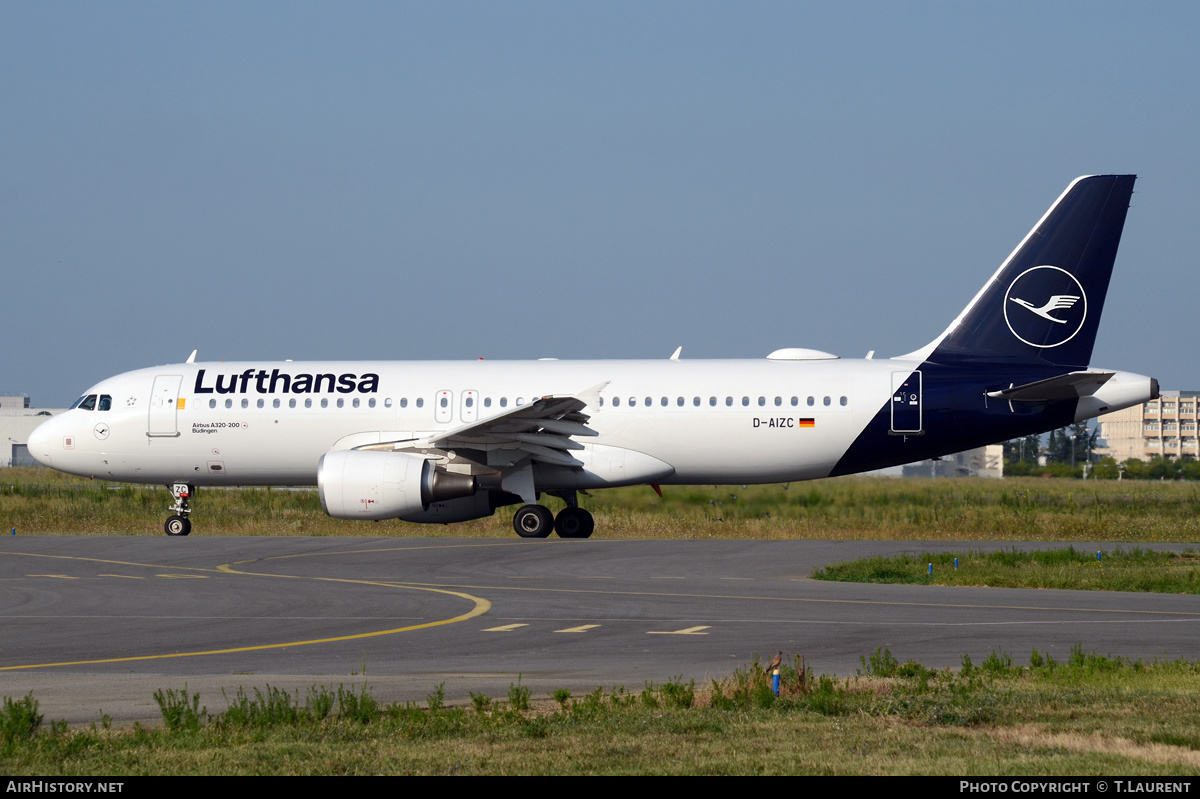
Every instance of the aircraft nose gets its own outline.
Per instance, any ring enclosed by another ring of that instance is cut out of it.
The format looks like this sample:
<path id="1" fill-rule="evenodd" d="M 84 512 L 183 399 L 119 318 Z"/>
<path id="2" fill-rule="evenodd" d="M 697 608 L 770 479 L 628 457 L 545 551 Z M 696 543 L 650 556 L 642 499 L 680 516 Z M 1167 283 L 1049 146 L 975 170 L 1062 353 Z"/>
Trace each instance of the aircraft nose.
<path id="1" fill-rule="evenodd" d="M 53 468 L 52 458 L 53 444 L 59 437 L 54 428 L 56 428 L 55 420 L 51 418 L 42 423 L 29 434 L 27 445 L 30 455 L 41 464 Z"/>

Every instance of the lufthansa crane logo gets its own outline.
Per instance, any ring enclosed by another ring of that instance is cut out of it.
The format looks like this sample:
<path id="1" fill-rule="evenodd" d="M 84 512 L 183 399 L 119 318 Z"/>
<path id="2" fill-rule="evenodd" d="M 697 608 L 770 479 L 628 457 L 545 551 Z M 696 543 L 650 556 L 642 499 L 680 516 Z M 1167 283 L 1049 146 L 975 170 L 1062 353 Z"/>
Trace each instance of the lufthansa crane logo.
<path id="1" fill-rule="evenodd" d="M 1066 270 L 1055 266 L 1039 265 L 1022 272 L 1009 286 L 1004 298 L 1004 314 L 1006 323 L 1014 336 L 1024 343 L 1037 348 L 1050 348 L 1059 346 L 1071 340 L 1082 329 L 1087 313 L 1087 297 L 1080 282 Z"/>

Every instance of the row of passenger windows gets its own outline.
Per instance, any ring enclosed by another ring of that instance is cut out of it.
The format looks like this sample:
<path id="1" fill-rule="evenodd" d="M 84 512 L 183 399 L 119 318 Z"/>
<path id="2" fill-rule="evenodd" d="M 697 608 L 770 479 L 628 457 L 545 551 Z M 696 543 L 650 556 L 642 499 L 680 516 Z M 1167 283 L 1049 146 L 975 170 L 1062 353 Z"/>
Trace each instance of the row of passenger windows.
<path id="1" fill-rule="evenodd" d="M 109 411 L 112 403 L 111 395 L 103 394 L 82 396 L 70 407 L 90 411 L 94 410 Z M 646 396 L 639 401 L 639 397 L 614 397 L 609 400 L 611 407 L 635 407 L 640 404 L 646 407 L 654 406 L 654 397 Z M 289 408 L 303 407 L 312 408 L 315 402 L 320 408 L 329 408 L 331 398 L 306 399 L 289 398 L 286 403 Z M 364 400 L 357 397 L 350 399 L 340 397 L 333 400 L 335 407 L 360 408 Z M 758 396 L 755 403 L 761 407 L 767 406 L 769 401 L 766 396 Z M 744 407 L 751 407 L 752 399 L 748 396 L 742 396 L 739 404 Z M 441 408 L 449 409 L 449 398 L 443 395 L 438 401 Z M 677 396 L 674 403 L 679 407 L 684 407 L 687 403 L 685 396 Z M 366 407 L 374 409 L 377 405 L 377 399 L 372 397 L 365 400 Z M 709 407 L 719 406 L 718 396 L 710 396 L 707 401 Z M 726 396 L 723 404 L 732 408 L 736 402 L 734 396 Z M 772 404 L 777 407 L 782 407 L 786 401 L 780 396 L 775 396 Z M 817 397 L 808 396 L 804 404 L 813 408 L 817 403 Z M 828 407 L 833 404 L 833 398 L 825 395 L 820 401 L 822 405 Z M 695 407 L 702 407 L 702 397 L 693 396 L 690 403 Z M 508 397 L 502 397 L 498 399 L 498 406 L 505 409 L 509 404 Z M 474 397 L 465 397 L 464 406 L 469 409 L 474 407 Z M 670 399 L 664 396 L 659 398 L 659 406 L 666 407 L 670 406 Z M 271 401 L 271 408 L 282 408 L 282 399 L 276 398 Z M 789 402 L 792 407 L 800 406 L 800 397 L 792 396 Z M 423 408 L 425 404 L 424 398 L 416 398 L 413 405 L 417 408 Z M 382 402 L 384 408 L 391 408 L 394 404 L 392 398 L 385 398 Z M 234 400 L 227 397 L 224 401 L 224 408 L 234 408 Z M 244 398 L 240 400 L 240 408 L 250 408 L 250 399 Z M 400 408 L 408 408 L 409 398 L 401 398 L 398 402 Z M 256 402 L 256 408 L 266 408 L 266 400 L 260 397 Z M 837 399 L 840 406 L 848 406 L 848 397 L 842 396 Z M 483 399 L 483 407 L 492 407 L 493 399 L 489 397 Z M 218 408 L 218 399 L 209 398 L 209 408 Z M 514 400 L 517 407 L 525 404 L 525 398 L 519 397 Z M 599 400 L 599 406 L 604 408 L 605 400 L 602 396 Z"/>
<path id="2" fill-rule="evenodd" d="M 750 396 L 742 396 L 739 403 L 744 407 L 749 407 L 752 401 Z M 717 407 L 719 403 L 717 396 L 710 396 L 707 401 L 709 407 Z M 813 396 L 808 396 L 805 401 L 806 406 L 812 407 L 816 405 L 818 399 Z M 833 398 L 825 395 L 821 400 L 821 404 L 827 407 L 833 405 Z M 768 405 L 768 398 L 760 395 L 755 402 L 760 407 Z M 777 407 L 783 406 L 785 401 L 782 396 L 774 396 L 773 405 Z M 691 400 L 691 404 L 695 407 L 702 407 L 702 397 L 694 396 Z M 679 407 L 683 407 L 687 404 L 686 397 L 678 396 L 674 403 Z M 639 397 L 629 397 L 626 404 L 630 407 L 639 405 Z M 654 398 L 647 396 L 640 402 L 645 406 L 649 407 L 654 405 Z M 734 406 L 735 398 L 727 395 L 724 399 L 724 405 L 728 407 Z M 623 398 L 613 397 L 610 404 L 614 407 L 621 407 Z M 790 399 L 790 405 L 794 407 L 800 405 L 800 398 L 793 395 Z M 670 405 L 670 399 L 664 396 L 658 401 L 661 406 L 666 407 Z M 837 403 L 841 406 L 848 406 L 848 397 L 840 396 Z M 605 403 L 602 396 L 599 404 L 602 408 Z"/>
<path id="3" fill-rule="evenodd" d="M 640 399 L 632 396 L 623 402 L 622 397 L 613 397 L 610 401 L 611 407 L 637 407 Z M 345 399 L 339 397 L 332 401 L 336 408 L 346 407 L 359 408 L 362 402 L 360 398 Z M 327 397 L 316 400 L 305 398 L 302 402 L 303 408 L 312 408 L 315 404 L 322 408 L 329 408 L 331 400 Z M 95 394 L 79 401 L 76 406 L 89 410 L 93 408 L 86 403 L 95 401 Z M 109 395 L 103 395 L 100 410 L 107 410 L 111 401 Z M 751 397 L 743 395 L 740 399 L 740 406 L 749 407 L 752 403 Z M 286 407 L 295 408 L 300 406 L 301 401 L 295 398 L 289 398 Z M 766 407 L 769 401 L 766 396 L 758 396 L 756 402 L 759 407 Z M 654 406 L 654 398 L 647 396 L 639 402 L 646 407 Z M 820 401 L 825 408 L 833 405 L 833 398 L 825 395 Z M 442 409 L 449 408 L 449 398 L 443 396 L 437 401 Z M 773 406 L 781 407 L 786 403 L 782 396 L 774 396 Z M 694 396 L 690 402 L 695 407 L 703 407 L 702 397 Z M 813 408 L 817 403 L 817 397 L 808 396 L 804 404 Z M 710 396 L 706 404 L 716 408 L 719 404 L 717 396 Z M 725 396 L 724 406 L 733 407 L 735 403 L 734 396 Z M 505 408 L 510 403 L 506 396 L 498 399 L 498 407 Z M 271 401 L 271 408 L 282 408 L 282 399 L 276 398 Z M 659 399 L 659 406 L 666 407 L 670 406 L 670 399 L 664 396 Z M 687 404 L 685 397 L 679 396 L 674 403 L 680 408 Z M 392 398 L 384 398 L 382 407 L 391 408 L 394 404 Z M 473 408 L 474 398 L 468 397 L 463 400 L 466 408 Z M 795 408 L 800 405 L 800 398 L 792 395 L 790 405 Z M 401 398 L 398 403 L 400 408 L 408 408 L 409 398 Z M 416 408 L 424 408 L 424 398 L 415 398 L 414 403 Z M 250 408 L 250 400 L 244 397 L 240 402 L 240 408 Z M 256 408 L 266 408 L 266 400 L 260 397 L 256 402 Z M 376 398 L 368 398 L 365 407 L 376 408 Z M 234 399 L 224 399 L 224 408 L 234 408 Z M 837 403 L 843 407 L 848 405 L 848 397 L 840 396 Z M 492 407 L 493 400 L 489 397 L 483 400 L 483 407 Z M 209 408 L 218 408 L 218 400 L 210 397 Z M 522 406 L 526 399 L 518 396 L 515 400 L 515 406 Z M 604 407 L 605 401 L 602 396 L 599 400 L 599 406 Z"/>
<path id="4" fill-rule="evenodd" d="M 292 408 L 300 407 L 309 408 L 316 406 L 328 408 L 331 402 L 329 398 L 321 398 L 318 402 L 308 397 L 301 402 L 295 398 L 290 398 L 287 402 L 287 407 Z M 343 398 L 336 398 L 333 403 L 336 408 L 350 407 L 359 408 L 362 404 L 360 397 L 347 400 Z M 376 398 L 367 398 L 365 406 L 374 409 L 377 405 Z M 276 398 L 271 401 L 271 408 L 283 408 L 281 399 Z M 423 408 L 425 404 L 424 398 L 416 398 L 413 403 L 416 408 Z M 393 408 L 393 399 L 385 398 L 381 404 L 386 408 Z M 410 405 L 408 398 L 401 398 L 398 402 L 399 407 L 406 408 Z M 439 403 L 441 408 L 449 408 L 448 398 L 442 396 Z M 244 397 L 240 402 L 240 408 L 250 408 L 250 400 Z M 474 399 L 469 397 L 464 400 L 465 407 L 470 408 L 474 407 Z M 224 408 L 233 408 L 235 402 L 231 399 L 224 399 Z M 261 398 L 256 401 L 256 408 L 266 408 L 266 401 Z M 505 396 L 499 400 L 499 407 L 508 407 L 508 400 Z M 209 408 L 218 408 L 218 401 L 212 397 L 209 401 Z M 486 407 L 492 407 L 492 398 L 486 398 L 482 404 Z M 515 402 L 518 407 L 525 403 L 525 398 L 517 398 Z"/>
<path id="5" fill-rule="evenodd" d="M 337 408 L 349 407 L 359 408 L 362 403 L 361 399 L 356 397 L 348 401 L 344 398 L 338 398 L 333 402 Z M 295 398 L 287 400 L 287 407 L 292 408 L 301 407 L 301 402 Z M 330 398 L 321 398 L 316 404 L 323 409 L 330 406 Z M 314 408 L 314 399 L 307 398 L 302 401 L 302 408 Z M 373 408 L 377 406 L 377 400 L 369 397 L 366 401 L 366 407 Z M 271 401 L 271 407 L 276 408 L 283 407 L 281 399 L 276 398 Z M 243 398 L 240 402 L 240 408 L 250 408 L 250 399 Z M 266 408 L 266 399 L 259 398 L 256 402 L 256 408 Z M 235 402 L 231 399 L 224 399 L 224 408 L 233 408 Z M 385 398 L 382 406 L 389 409 L 393 404 L 392 398 Z M 209 408 L 217 408 L 219 402 L 212 397 L 209 401 Z M 406 404 L 403 399 L 401 405 Z"/>

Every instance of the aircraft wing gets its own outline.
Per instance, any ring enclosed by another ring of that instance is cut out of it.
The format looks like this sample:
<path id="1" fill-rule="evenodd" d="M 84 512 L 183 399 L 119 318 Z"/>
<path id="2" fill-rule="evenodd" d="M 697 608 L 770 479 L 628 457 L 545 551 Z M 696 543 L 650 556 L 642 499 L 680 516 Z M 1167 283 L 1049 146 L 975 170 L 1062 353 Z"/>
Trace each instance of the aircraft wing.
<path id="1" fill-rule="evenodd" d="M 574 395 L 545 395 L 526 405 L 515 407 L 500 414 L 419 440 L 370 445 L 362 449 L 433 449 L 445 452 L 453 450 L 459 455 L 482 465 L 503 468 L 527 457 L 534 461 L 569 467 L 583 467 L 583 463 L 569 454 L 584 447 L 575 439 L 596 436 L 597 432 L 587 425 L 590 418 L 583 410 L 598 403 L 600 391 L 608 385 L 607 381 Z"/>
<path id="2" fill-rule="evenodd" d="M 1011 401 L 1028 402 L 1038 402 L 1056 400 L 1075 399 L 1093 394 L 1111 378 L 1116 374 L 1112 372 L 1072 372 L 1072 373 L 1001 390 L 987 392 L 988 397 Z"/>

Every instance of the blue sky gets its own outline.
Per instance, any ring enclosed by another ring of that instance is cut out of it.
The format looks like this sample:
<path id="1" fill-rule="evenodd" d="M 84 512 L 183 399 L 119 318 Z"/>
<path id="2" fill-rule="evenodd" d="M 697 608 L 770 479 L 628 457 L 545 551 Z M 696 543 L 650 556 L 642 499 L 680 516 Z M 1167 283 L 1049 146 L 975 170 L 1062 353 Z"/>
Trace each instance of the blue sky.
<path id="1" fill-rule="evenodd" d="M 37 405 L 63 407 L 93 382 L 120 371 L 182 360 L 196 347 L 202 360 L 353 358 L 405 359 L 666 358 L 680 344 L 685 358 L 760 357 L 781 346 L 808 346 L 852 357 L 906 353 L 937 336 L 1073 177 L 1088 173 L 1135 172 L 1139 178 L 1092 363 L 1154 375 L 1165 388 L 1200 389 L 1195 349 L 1200 186 L 1199 5 L 1179 3 L 29 3 L 8 1 L 0 10 L 0 272 L 11 341 L 0 357 L 0 389 L 27 392 Z"/>

